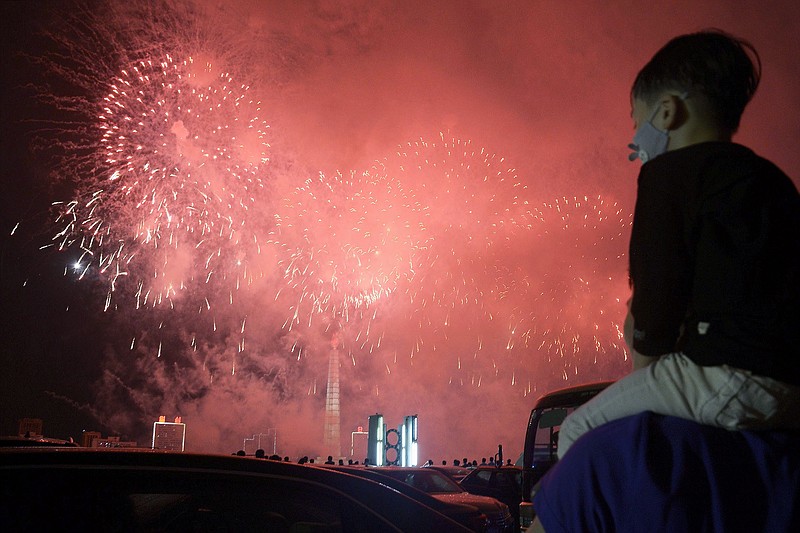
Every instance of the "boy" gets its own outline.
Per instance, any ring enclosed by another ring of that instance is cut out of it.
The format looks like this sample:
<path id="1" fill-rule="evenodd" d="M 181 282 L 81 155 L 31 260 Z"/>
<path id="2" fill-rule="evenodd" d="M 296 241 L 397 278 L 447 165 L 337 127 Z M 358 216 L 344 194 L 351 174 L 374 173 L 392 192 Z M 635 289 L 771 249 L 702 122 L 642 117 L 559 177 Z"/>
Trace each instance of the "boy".
<path id="1" fill-rule="evenodd" d="M 558 456 L 563 456 L 575 440 L 584 433 L 607 422 L 645 411 L 678 417 L 733 430 L 800 427 L 800 197 L 792 181 L 773 164 L 730 140 L 760 80 L 760 60 L 752 45 L 723 32 L 714 30 L 680 36 L 667 43 L 638 74 L 631 90 L 632 116 L 636 131 L 631 159 L 642 159 L 630 246 L 630 270 L 632 293 L 626 325 L 626 340 L 633 356 L 635 370 L 569 416 L 560 428 Z"/>

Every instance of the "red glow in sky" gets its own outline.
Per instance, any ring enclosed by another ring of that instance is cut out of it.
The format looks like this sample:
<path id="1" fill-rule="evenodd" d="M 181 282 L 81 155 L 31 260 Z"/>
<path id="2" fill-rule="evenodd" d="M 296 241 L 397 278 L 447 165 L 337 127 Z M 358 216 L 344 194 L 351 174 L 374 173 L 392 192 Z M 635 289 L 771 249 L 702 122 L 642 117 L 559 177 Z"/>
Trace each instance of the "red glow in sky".
<path id="1" fill-rule="evenodd" d="M 628 294 L 626 252 L 638 164 L 628 163 L 626 146 L 633 134 L 627 94 L 636 72 L 664 42 L 680 33 L 716 26 L 753 41 L 765 65 L 762 85 L 744 116 L 738 140 L 771 159 L 797 180 L 800 173 L 798 120 L 800 7 L 788 1 L 779 9 L 720 2 L 667 4 L 519 2 L 238 2 L 227 4 L 166 2 L 161 6 L 121 4 L 44 27 L 50 37 L 30 42 L 47 75 L 28 67 L 5 74 L 24 87 L 30 75 L 45 106 L 30 104 L 15 111 L 13 125 L 44 115 L 27 129 L 56 145 L 43 150 L 40 140 L 19 144 L 26 184 L 17 169 L 4 168 L 3 179 L 17 201 L 3 217 L 3 230 L 26 265 L 3 276 L 13 311 L 41 306 L 24 282 L 65 291 L 69 312 L 29 321 L 51 323 L 60 355 L 9 333 L 3 366 L 49 398 L 82 396 L 76 405 L 109 431 L 134 434 L 160 414 L 183 415 L 190 449 L 227 452 L 240 447 L 242 438 L 276 426 L 286 455 L 320 454 L 328 350 L 333 337 L 339 340 L 343 436 L 380 411 L 392 425 L 408 414 L 419 414 L 423 457 L 487 457 L 502 443 L 509 458 L 520 452 L 527 414 L 536 398 L 552 388 L 621 376 L 628 368 L 619 330 Z M 23 365 L 11 365 L 11 353 L 25 353 L 30 365 L 48 368 L 60 357 L 87 369 L 40 381 Z M 74 339 L 75 293 L 83 293 L 90 333 Z M 59 221 L 34 221 L 21 207 L 33 198 L 42 212 L 54 200 Z M 76 262 L 83 265 L 52 282 L 36 282 L 36 270 Z M 8 418 L 36 415 L 10 396 L 3 403 Z M 20 3 L 13 13 L 30 24 Z"/>

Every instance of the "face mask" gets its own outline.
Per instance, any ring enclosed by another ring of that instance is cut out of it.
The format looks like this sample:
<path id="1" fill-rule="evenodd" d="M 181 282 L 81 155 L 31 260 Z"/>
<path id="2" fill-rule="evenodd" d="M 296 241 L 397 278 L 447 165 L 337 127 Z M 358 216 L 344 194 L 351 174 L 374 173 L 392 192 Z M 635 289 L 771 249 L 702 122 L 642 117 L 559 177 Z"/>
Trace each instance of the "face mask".
<path id="1" fill-rule="evenodd" d="M 635 151 L 627 156 L 631 162 L 638 158 L 645 163 L 666 152 L 669 140 L 669 136 L 668 131 L 662 131 L 656 128 L 652 123 L 661 106 L 659 105 L 646 123 L 639 127 L 633 139 L 633 143 L 629 144 L 628 147 Z"/>

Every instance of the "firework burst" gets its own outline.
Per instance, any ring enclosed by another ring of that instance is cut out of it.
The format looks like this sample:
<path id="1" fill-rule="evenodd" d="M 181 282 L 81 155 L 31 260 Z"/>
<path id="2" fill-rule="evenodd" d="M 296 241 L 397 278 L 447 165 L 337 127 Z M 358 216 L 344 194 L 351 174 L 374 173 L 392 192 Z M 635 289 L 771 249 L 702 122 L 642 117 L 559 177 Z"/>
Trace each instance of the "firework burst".
<path id="1" fill-rule="evenodd" d="M 386 161 L 387 172 L 400 180 L 410 191 L 413 218 L 408 227 L 414 228 L 415 276 L 405 279 L 400 290 L 403 311 L 373 328 L 387 332 L 389 346 L 405 346 L 412 366 L 417 359 L 423 368 L 428 357 L 445 358 L 451 371 L 449 382 L 478 387 L 488 379 L 500 379 L 529 393 L 534 382 L 551 373 L 563 380 L 598 364 L 616 364 L 624 359 L 625 349 L 621 339 L 618 308 L 627 291 L 624 263 L 625 237 L 631 220 L 620 206 L 602 196 L 562 198 L 547 202 L 534 201 L 515 169 L 502 158 L 467 141 L 442 136 L 435 142 L 417 141 L 404 146 Z M 399 363 L 396 352 L 388 355 L 387 367 Z M 397 331 L 406 335 L 402 342 L 397 336 Z"/>
<path id="2" fill-rule="evenodd" d="M 498 154 L 450 134 L 408 142 L 366 170 L 317 175 L 297 185 L 295 168 L 276 170 L 271 144 L 270 129 L 254 90 L 227 64 L 225 46 L 212 46 L 208 26 L 195 26 L 193 8 L 149 12 L 144 3 L 112 8 L 110 30 L 96 19 L 88 26 L 72 22 L 91 45 L 77 45 L 74 33 L 64 45 L 73 59 L 57 58 L 52 72 L 72 81 L 78 96 L 47 98 L 74 115 L 59 146 L 67 155 L 57 168 L 76 188 L 71 200 L 57 205 L 59 229 L 52 246 L 77 252 L 71 259 L 76 276 L 94 276 L 106 284 L 106 308 L 131 300 L 149 320 L 133 321 L 129 352 L 159 356 L 140 368 L 158 367 L 165 360 L 193 367 L 200 378 L 182 387 L 202 396 L 208 384 L 233 389 L 251 376 L 275 386 L 280 398 L 294 398 L 304 389 L 317 396 L 319 357 L 302 358 L 303 351 L 321 354 L 334 339 L 345 360 L 352 360 L 352 388 L 361 398 L 392 389 L 391 380 L 400 376 L 414 382 L 423 397 L 426 388 L 451 384 L 455 396 L 492 390 L 524 396 L 541 384 L 587 374 L 618 374 L 618 368 L 595 370 L 623 353 L 616 307 L 626 296 L 623 237 L 630 221 L 617 204 L 602 196 L 574 196 L 543 202 L 525 186 L 532 181 Z"/>
<path id="3" fill-rule="evenodd" d="M 408 143 L 384 161 L 388 172 L 413 189 L 414 206 L 413 219 L 409 225 L 417 232 L 416 256 L 419 267 L 414 278 L 404 288 L 412 319 L 419 327 L 419 337 L 413 344 L 412 354 L 420 350 L 426 336 L 425 330 L 449 327 L 457 315 L 464 313 L 476 322 L 493 320 L 494 304 L 502 295 L 502 288 L 508 285 L 517 272 L 508 259 L 519 238 L 530 230 L 532 213 L 526 194 L 526 187 L 520 182 L 515 169 L 509 166 L 503 158 L 466 140 L 446 137 L 442 133 L 436 142 L 421 140 Z M 480 344 L 479 334 L 474 336 Z M 479 328 L 469 327 L 476 332 Z"/>
<path id="4" fill-rule="evenodd" d="M 561 198 L 551 202 L 533 202 L 514 168 L 501 157 L 464 140 L 442 136 L 435 142 L 420 140 L 403 145 L 395 154 L 376 163 L 368 172 L 310 178 L 281 204 L 272 237 L 279 246 L 285 286 L 280 295 L 288 311 L 284 328 L 311 327 L 315 316 L 324 316 L 323 329 L 334 328 L 354 363 L 360 351 L 378 355 L 379 365 L 390 375 L 398 366 L 413 374 L 413 368 L 448 367 L 450 383 L 479 386 L 487 380 L 505 380 L 527 391 L 545 370 L 564 380 L 591 365 L 615 359 L 607 353 L 624 354 L 616 308 L 625 295 L 624 237 L 630 220 L 619 206 L 603 197 Z"/>
<path id="5" fill-rule="evenodd" d="M 507 347 L 525 353 L 533 352 L 549 371 L 565 380 L 600 365 L 618 366 L 624 359 L 626 351 L 620 325 L 628 289 L 624 266 L 626 239 L 631 217 L 615 202 L 599 195 L 592 197 L 564 197 L 535 206 L 530 240 L 525 245 L 525 273 L 505 290 L 510 306 Z"/>
<path id="6" fill-rule="evenodd" d="M 283 201 L 275 219 L 274 241 L 280 249 L 280 263 L 285 282 L 296 299 L 290 305 L 290 316 L 286 325 L 290 330 L 296 324 L 305 323 L 310 326 L 315 315 L 321 315 L 345 323 L 366 318 L 367 330 L 370 317 L 374 317 L 377 302 L 391 297 L 403 280 L 408 280 L 414 277 L 417 247 L 413 216 L 413 203 L 398 181 L 390 178 L 377 166 L 369 171 L 327 176 L 323 174 L 308 180 Z"/>
<path id="7" fill-rule="evenodd" d="M 59 249 L 79 249 L 76 269 L 81 276 L 91 272 L 108 280 L 107 308 L 112 296 L 124 284 L 132 288 L 137 306 L 156 306 L 172 300 L 188 286 L 222 282 L 229 302 L 237 289 L 252 282 L 251 260 L 261 252 L 258 225 L 252 214 L 255 204 L 264 197 L 266 168 L 269 160 L 269 130 L 261 104 L 250 95 L 250 87 L 219 69 L 205 46 L 190 54 L 185 41 L 180 47 L 174 34 L 171 51 L 168 43 L 155 46 L 148 36 L 165 31 L 141 22 L 120 32 L 91 26 L 115 44 L 114 53 L 99 63 L 93 47 L 78 40 L 65 42 L 80 66 L 69 73 L 62 68 L 58 72 L 82 88 L 86 96 L 67 98 L 49 97 L 58 105 L 91 118 L 93 127 L 84 126 L 66 132 L 81 141 L 64 144 L 67 155 L 58 167 L 61 174 L 74 177 L 77 184 L 73 200 L 56 204 L 60 229 L 53 239 Z M 167 11 L 160 20 L 178 20 L 179 14 Z M 125 12 L 125 22 L 141 20 Z M 128 41 L 130 51 L 121 45 Z"/>

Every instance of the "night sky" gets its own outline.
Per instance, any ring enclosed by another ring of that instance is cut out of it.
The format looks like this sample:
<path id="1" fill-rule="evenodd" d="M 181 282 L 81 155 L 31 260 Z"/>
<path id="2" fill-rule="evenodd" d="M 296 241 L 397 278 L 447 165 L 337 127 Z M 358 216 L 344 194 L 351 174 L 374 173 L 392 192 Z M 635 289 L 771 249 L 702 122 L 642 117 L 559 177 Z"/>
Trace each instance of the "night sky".
<path id="1" fill-rule="evenodd" d="M 13 434 L 21 417 L 43 418 L 46 436 L 76 438 L 89 429 L 146 442 L 152 422 L 161 414 L 187 421 L 187 448 L 198 451 L 233 452 L 245 436 L 277 427 L 281 454 L 320 455 L 328 355 L 335 348 L 340 360 L 343 450 L 353 430 L 379 411 L 392 427 L 408 414 L 419 414 L 424 457 L 488 457 L 502 443 L 509 458 L 520 453 L 527 416 L 536 398 L 554 388 L 621 376 L 629 367 L 619 335 L 627 297 L 626 253 L 639 163 L 628 163 L 626 147 L 633 135 L 628 94 L 637 71 L 671 36 L 718 26 L 754 43 L 763 61 L 763 79 L 734 139 L 775 162 L 798 183 L 800 172 L 800 5 L 796 2 L 634 2 L 261 2 L 256 0 L 219 3 L 85 2 L 80 12 L 61 2 L 2 2 L 2 44 L 0 292 L 0 433 Z M 95 243 L 77 271 L 71 266 L 82 256 L 77 244 L 58 251 L 65 209 L 51 204 L 78 200 L 77 217 L 101 216 L 110 236 L 136 252 L 108 298 L 111 279 L 100 258 L 116 248 Z M 118 187 L 161 165 L 175 171 L 163 179 L 171 188 L 161 202 L 135 202 Z M 102 124 L 120 126 L 120 152 L 134 161 L 122 180 L 110 180 Z M 190 89 L 210 86 L 234 90 L 246 105 L 234 107 L 217 92 L 208 97 L 218 108 L 185 116 Z M 123 107 L 139 106 L 126 92 L 107 113 L 101 104 L 123 80 L 142 90 L 142 129 L 125 122 Z M 130 76 L 131 67 L 144 56 L 169 65 L 169 75 L 152 69 L 148 82 Z M 245 143 L 216 142 L 217 124 L 230 124 Z M 148 239 L 139 232 L 159 216 L 172 228 Z M 152 81 L 179 73 L 181 93 Z M 100 188 L 109 191 L 93 212 L 87 198 Z M 203 200 L 209 212 L 194 209 Z"/>

